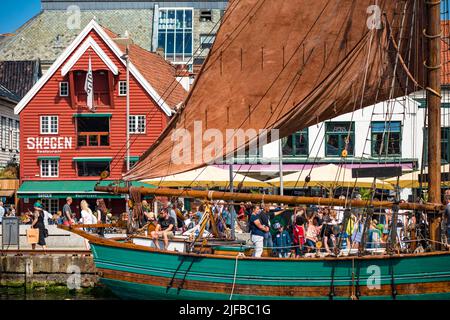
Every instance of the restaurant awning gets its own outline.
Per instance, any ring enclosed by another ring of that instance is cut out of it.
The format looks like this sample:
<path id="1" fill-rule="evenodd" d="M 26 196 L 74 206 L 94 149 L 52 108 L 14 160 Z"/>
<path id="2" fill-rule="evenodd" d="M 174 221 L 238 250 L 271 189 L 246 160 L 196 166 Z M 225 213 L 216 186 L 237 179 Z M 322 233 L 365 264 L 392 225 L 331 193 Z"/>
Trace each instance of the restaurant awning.
<path id="1" fill-rule="evenodd" d="M 23 182 L 18 191 L 18 198 L 50 198 L 63 199 L 70 196 L 75 199 L 84 198 L 82 199 L 91 198 L 121 199 L 126 197 L 124 195 L 117 195 L 99 192 L 95 191 L 94 188 L 96 185 L 97 181 L 79 181 L 71 180 L 67 181 L 61 180 L 51 181 L 27 181 Z M 138 182 L 132 182 L 131 185 L 137 187 L 144 186 L 148 188 L 154 186 Z M 108 180 L 106 181 L 101 181 L 99 185 L 102 186 L 108 186 L 116 181 Z M 120 186 L 124 186 L 123 182 Z"/>
<path id="2" fill-rule="evenodd" d="M 220 187 L 227 188 L 230 184 L 230 172 L 227 170 L 212 166 L 208 166 L 206 167 L 174 175 L 146 180 L 141 181 L 159 187 L 194 187 L 213 188 Z M 259 187 L 266 188 L 270 187 L 270 185 L 262 181 L 237 173 L 233 173 L 233 185 L 236 187 L 243 186 L 241 187 L 255 188 Z"/>
<path id="3" fill-rule="evenodd" d="M 351 188 L 355 187 L 368 188 L 372 188 L 374 181 L 372 178 L 352 178 L 352 171 L 353 170 L 331 164 L 323 166 L 317 166 L 310 170 L 306 170 L 290 174 L 283 177 L 283 181 L 284 187 L 289 188 L 323 187 L 334 189 L 340 187 L 347 187 Z M 380 189 L 391 190 L 395 189 L 390 183 L 376 179 L 375 182 L 375 187 Z M 266 182 L 278 187 L 280 186 L 280 178 L 276 178 L 266 181 Z M 305 181 L 308 176 L 310 181 L 307 184 Z"/>
<path id="4" fill-rule="evenodd" d="M 13 197 L 15 192 L 15 190 L 0 190 L 0 197 Z"/>

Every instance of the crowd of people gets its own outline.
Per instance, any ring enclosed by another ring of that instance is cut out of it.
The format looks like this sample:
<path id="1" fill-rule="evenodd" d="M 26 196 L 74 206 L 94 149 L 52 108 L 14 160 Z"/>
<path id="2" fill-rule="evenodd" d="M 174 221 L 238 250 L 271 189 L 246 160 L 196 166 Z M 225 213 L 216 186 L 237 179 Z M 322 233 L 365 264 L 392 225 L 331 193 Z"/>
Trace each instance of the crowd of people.
<path id="1" fill-rule="evenodd" d="M 271 206 L 262 207 L 242 204 L 238 217 L 245 221 L 246 215 L 252 242 L 255 246 L 254 257 L 261 257 L 265 248 L 271 249 L 272 255 L 284 258 L 289 257 L 294 257 L 298 258 L 309 254 L 336 255 L 343 250 L 360 249 L 383 249 L 390 240 L 391 228 L 396 227 L 395 246 L 398 250 L 406 250 L 411 245 L 411 239 L 426 239 L 427 220 L 425 216 L 417 218 L 412 212 L 400 211 L 396 222 L 392 224 L 393 214 L 391 209 L 376 210 L 370 217 L 364 209 L 355 208 L 349 211 L 347 219 L 344 219 L 344 208 L 340 207 L 311 206 L 288 209 Z M 421 236 L 417 237 L 417 231 L 421 232 Z M 425 246 L 424 241 L 418 243 Z"/>
<path id="2" fill-rule="evenodd" d="M 206 236 L 215 232 L 222 238 L 229 238 L 232 226 L 236 232 L 250 233 L 250 239 L 254 247 L 253 257 L 261 257 L 263 253 L 281 258 L 294 257 L 298 258 L 310 254 L 336 254 L 343 250 L 352 249 L 383 249 L 389 241 L 392 225 L 396 228 L 396 246 L 401 250 L 408 248 L 412 239 L 426 247 L 426 241 L 414 240 L 418 238 L 427 239 L 427 216 L 417 216 L 411 212 L 400 211 L 396 223 L 392 223 L 393 213 L 391 209 L 378 209 L 370 217 L 364 209 L 352 208 L 346 218 L 342 207 L 311 206 L 290 208 L 274 205 L 256 205 L 249 203 L 241 203 L 237 205 L 230 205 L 222 201 L 214 201 L 207 208 L 205 204 L 193 204 L 191 210 L 184 210 L 184 204 L 176 199 L 171 202 L 161 203 L 157 215 L 146 199 L 141 202 L 143 220 L 140 224 L 146 226 L 148 235 L 154 242 L 156 247 L 160 248 L 159 238 L 165 243 L 163 249 L 167 249 L 171 238 L 176 234 L 192 234 L 198 237 L 200 230 L 199 226 L 207 209 L 211 211 L 212 217 L 205 225 Z M 46 211 L 41 202 L 36 202 L 31 210 L 21 216 L 22 223 L 31 224 L 33 228 L 39 229 L 39 244 L 45 248 L 45 238 L 48 234 L 47 227 L 52 224 L 61 225 L 110 223 L 112 216 L 107 208 L 103 199 L 96 200 L 96 207 L 92 210 L 86 200 L 80 202 L 79 220 L 72 210 L 73 199 L 68 197 L 62 210 L 53 215 Z M 15 215 L 14 206 L 7 213 L 0 201 L 0 217 Z M 86 229 L 104 236 L 104 228 Z M 450 198 L 449 196 L 446 213 L 450 218 Z M 236 224 L 232 223 L 233 213 L 236 218 Z"/>

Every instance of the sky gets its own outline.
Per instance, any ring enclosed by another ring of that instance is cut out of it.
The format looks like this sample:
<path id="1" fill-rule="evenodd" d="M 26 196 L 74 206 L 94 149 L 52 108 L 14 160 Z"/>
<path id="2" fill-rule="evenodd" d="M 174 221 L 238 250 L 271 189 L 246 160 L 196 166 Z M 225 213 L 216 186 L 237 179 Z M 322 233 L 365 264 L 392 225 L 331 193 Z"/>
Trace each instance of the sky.
<path id="1" fill-rule="evenodd" d="M 34 16 L 40 12 L 40 0 L 0 0 L 0 34 L 13 32 L 21 26 L 27 21 Z M 449 12 L 442 18 L 449 18 L 450 14 L 450 10 L 446 9 L 450 7 L 450 0 L 443 0 L 441 4 L 442 8 L 442 12 Z"/>
<path id="2" fill-rule="evenodd" d="M 34 16 L 40 12 L 41 5 L 40 4 L 40 0 L 0 0 L 0 34 L 13 32 L 21 26 L 27 21 Z"/>

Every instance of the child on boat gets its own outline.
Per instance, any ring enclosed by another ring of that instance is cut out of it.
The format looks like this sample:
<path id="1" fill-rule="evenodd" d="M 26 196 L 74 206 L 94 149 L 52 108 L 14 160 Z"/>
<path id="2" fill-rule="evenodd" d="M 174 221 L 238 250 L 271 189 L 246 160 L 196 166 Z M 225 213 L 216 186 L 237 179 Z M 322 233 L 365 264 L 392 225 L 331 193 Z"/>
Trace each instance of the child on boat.
<path id="1" fill-rule="evenodd" d="M 305 226 L 304 228 L 305 221 L 303 217 L 304 216 L 298 215 L 296 217 L 295 224 L 293 230 L 293 241 L 295 248 L 296 258 L 299 258 L 302 254 L 303 256 L 303 247 L 306 241 L 305 238 Z"/>
<path id="2" fill-rule="evenodd" d="M 278 230 L 277 231 L 274 238 L 274 245 L 273 250 L 276 255 L 281 258 L 287 258 L 289 254 L 291 245 L 291 238 L 289 234 L 280 223 L 278 223 L 278 222 L 274 224 L 274 229 Z"/>
<path id="3" fill-rule="evenodd" d="M 319 219 L 316 215 L 312 215 L 312 217 L 308 219 L 308 222 L 306 232 L 306 247 L 308 252 L 311 252 L 316 250 L 316 244 L 321 231 L 322 225 L 319 225 Z"/>

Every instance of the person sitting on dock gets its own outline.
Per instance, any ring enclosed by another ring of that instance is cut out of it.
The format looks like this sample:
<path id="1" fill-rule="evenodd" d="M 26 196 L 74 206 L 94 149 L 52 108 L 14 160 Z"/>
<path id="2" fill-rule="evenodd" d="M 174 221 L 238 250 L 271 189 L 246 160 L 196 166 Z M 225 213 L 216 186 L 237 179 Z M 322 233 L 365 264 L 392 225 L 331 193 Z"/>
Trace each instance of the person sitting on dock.
<path id="1" fill-rule="evenodd" d="M 151 236 L 157 248 L 160 249 L 159 242 L 159 237 L 162 236 L 164 243 L 164 250 L 167 250 L 169 242 L 168 239 L 173 238 L 174 234 L 173 231 L 176 223 L 172 217 L 171 217 L 166 209 L 162 209 L 160 218 L 158 219 L 158 223 L 155 230 L 151 232 Z"/>

